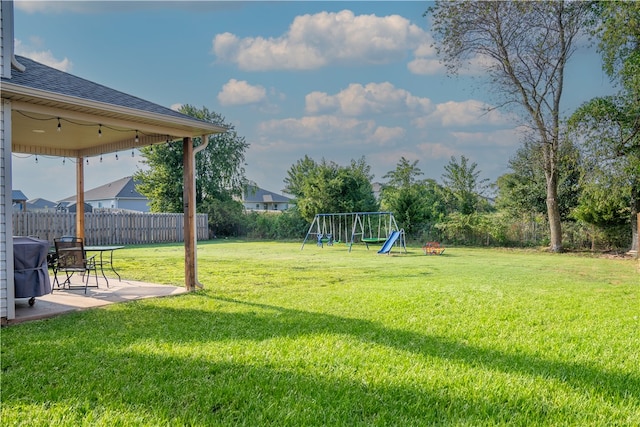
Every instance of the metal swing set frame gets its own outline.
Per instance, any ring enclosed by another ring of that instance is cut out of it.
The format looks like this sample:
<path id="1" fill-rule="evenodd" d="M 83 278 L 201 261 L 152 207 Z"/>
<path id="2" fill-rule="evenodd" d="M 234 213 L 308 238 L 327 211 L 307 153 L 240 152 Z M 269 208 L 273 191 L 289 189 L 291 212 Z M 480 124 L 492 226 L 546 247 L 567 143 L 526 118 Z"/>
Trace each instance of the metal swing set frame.
<path id="1" fill-rule="evenodd" d="M 350 253 L 354 243 L 363 242 L 369 250 L 369 244 L 384 243 L 394 231 L 400 231 L 392 212 L 353 212 L 349 213 L 326 213 L 316 214 L 309 228 L 301 247 L 301 251 L 310 237 L 314 235 L 318 246 L 323 247 L 324 245 L 331 246 L 335 243 L 345 243 L 348 247 Z"/>

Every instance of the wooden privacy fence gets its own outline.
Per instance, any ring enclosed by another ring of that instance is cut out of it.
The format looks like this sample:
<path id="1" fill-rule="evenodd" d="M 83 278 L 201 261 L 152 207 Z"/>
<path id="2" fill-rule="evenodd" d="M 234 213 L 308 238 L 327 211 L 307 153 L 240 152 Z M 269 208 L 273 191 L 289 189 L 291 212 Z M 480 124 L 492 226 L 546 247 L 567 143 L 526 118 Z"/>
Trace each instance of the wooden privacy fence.
<path id="1" fill-rule="evenodd" d="M 98 213 L 85 213 L 85 241 L 87 245 L 117 245 L 174 242 L 184 242 L 184 215 L 175 213 L 144 213 L 100 212 Z M 76 235 L 76 213 L 52 212 L 13 212 L 13 234 L 17 236 L 31 236 L 50 241 L 53 245 L 53 238 Z M 198 240 L 208 240 L 208 214 L 196 214 L 196 234 Z"/>

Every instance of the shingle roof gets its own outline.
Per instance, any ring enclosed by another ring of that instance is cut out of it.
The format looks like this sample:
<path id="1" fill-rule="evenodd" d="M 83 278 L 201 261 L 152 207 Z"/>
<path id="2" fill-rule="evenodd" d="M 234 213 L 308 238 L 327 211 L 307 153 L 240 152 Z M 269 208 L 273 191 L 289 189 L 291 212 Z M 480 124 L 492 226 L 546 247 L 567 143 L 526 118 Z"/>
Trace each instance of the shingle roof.
<path id="1" fill-rule="evenodd" d="M 245 192 L 244 199 L 244 203 L 263 203 L 267 202 L 272 203 L 272 202 L 279 203 L 287 203 L 291 202 L 291 199 L 285 196 L 277 194 L 258 187 L 254 187 Z"/>
<path id="2" fill-rule="evenodd" d="M 85 201 L 119 199 L 142 199 L 146 200 L 147 198 L 135 190 L 135 182 L 131 176 L 123 178 L 87 191 L 84 194 Z M 63 201 L 75 201 L 77 196 L 73 196 L 63 199 Z"/>
<path id="3" fill-rule="evenodd" d="M 24 73 L 13 69 L 11 78 L 1 78 L 2 82 L 8 82 L 18 85 L 50 92 L 98 102 L 179 118 L 205 122 L 159 105 L 67 73 L 45 65 L 22 56 L 16 56 L 17 61 L 26 67 Z"/>
<path id="4" fill-rule="evenodd" d="M 27 204 L 28 210 L 44 209 L 49 208 L 55 208 L 57 204 L 56 202 L 51 201 L 41 198 L 35 198 L 37 199 L 32 199 L 27 201 Z"/>
<path id="5" fill-rule="evenodd" d="M 12 190 L 12 201 L 27 201 L 28 199 L 24 193 L 20 190 Z"/>

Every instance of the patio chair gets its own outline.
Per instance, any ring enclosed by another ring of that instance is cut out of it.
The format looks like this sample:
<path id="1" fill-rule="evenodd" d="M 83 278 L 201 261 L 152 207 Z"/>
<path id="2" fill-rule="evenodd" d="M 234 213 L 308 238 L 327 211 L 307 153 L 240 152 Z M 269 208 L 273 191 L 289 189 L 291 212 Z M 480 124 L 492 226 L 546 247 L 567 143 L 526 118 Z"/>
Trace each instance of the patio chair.
<path id="1" fill-rule="evenodd" d="M 98 287 L 97 265 L 95 260 L 95 256 L 87 257 L 82 238 L 70 237 L 65 236 L 64 238 L 54 239 L 54 243 L 56 251 L 56 267 L 54 271 L 54 282 L 60 284 L 57 278 L 58 272 L 65 272 L 66 278 L 62 285 L 66 285 L 70 289 L 75 286 L 71 286 L 71 278 L 74 273 L 81 273 L 83 277 L 85 293 L 86 294 L 89 282 L 91 271 L 94 272 L 96 283 L 95 287 Z"/>
<path id="2" fill-rule="evenodd" d="M 48 268 L 52 269 L 53 274 L 54 276 L 54 280 L 52 284 L 52 292 L 55 285 L 60 289 L 60 284 L 57 277 L 58 263 L 58 257 L 57 252 L 55 246 L 52 249 L 51 247 L 47 256 L 47 260 Z M 71 241 L 76 238 L 71 236 L 63 236 L 57 240 L 64 242 Z"/>

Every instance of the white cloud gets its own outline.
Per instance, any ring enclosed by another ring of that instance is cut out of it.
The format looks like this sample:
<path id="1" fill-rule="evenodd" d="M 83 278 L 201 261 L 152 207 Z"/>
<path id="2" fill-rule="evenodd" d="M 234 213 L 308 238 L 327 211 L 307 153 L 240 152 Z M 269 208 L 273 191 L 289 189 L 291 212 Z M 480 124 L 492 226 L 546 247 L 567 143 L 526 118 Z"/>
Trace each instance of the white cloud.
<path id="1" fill-rule="evenodd" d="M 392 146 L 399 145 L 406 133 L 405 129 L 401 127 L 389 127 L 381 126 L 376 128 L 372 136 L 372 140 L 376 142 L 380 145 L 385 145 Z"/>
<path id="2" fill-rule="evenodd" d="M 455 139 L 457 144 L 468 146 L 473 146 L 502 147 L 513 148 L 520 145 L 522 134 L 522 128 L 517 128 L 513 129 L 507 129 L 485 132 L 452 132 L 451 134 Z"/>
<path id="3" fill-rule="evenodd" d="M 431 42 L 431 38 L 429 36 L 429 42 L 425 42 L 419 45 L 413 52 L 415 59 L 411 61 L 407 64 L 407 68 L 411 73 L 419 75 L 433 75 L 446 73 L 446 69 L 443 63 L 441 63 Z"/>
<path id="4" fill-rule="evenodd" d="M 498 126 L 513 123 L 514 119 L 501 113 L 487 104 L 476 100 L 468 100 L 461 102 L 451 101 L 439 104 L 435 107 L 435 111 L 428 115 L 414 120 L 413 123 L 417 128 L 424 128 L 431 124 L 438 124 L 447 127 L 459 126 L 488 125 Z"/>
<path id="5" fill-rule="evenodd" d="M 16 39 L 14 42 L 14 46 L 15 54 L 29 58 L 33 60 L 64 72 L 69 72 L 72 68 L 73 64 L 68 58 L 60 59 L 55 58 L 50 50 L 37 50 L 31 47 L 24 45 L 20 40 Z M 39 44 L 43 43 L 40 41 L 35 41 Z"/>
<path id="6" fill-rule="evenodd" d="M 418 58 L 407 63 L 407 68 L 411 73 L 419 75 L 431 75 L 442 74 L 446 72 L 445 66 L 437 59 L 422 58 Z"/>
<path id="7" fill-rule="evenodd" d="M 350 143 L 356 137 L 361 139 L 364 136 L 370 136 L 375 128 L 374 122 L 370 120 L 366 121 L 343 117 L 325 115 L 321 116 L 308 116 L 297 119 L 293 118 L 266 121 L 259 124 L 258 128 L 258 132 L 265 135 L 274 136 L 282 136 L 292 140 L 312 140 L 319 141 L 328 140 L 336 144 Z"/>
<path id="8" fill-rule="evenodd" d="M 370 114 L 388 114 L 414 112 L 424 114 L 432 109 L 431 101 L 427 98 L 416 97 L 404 89 L 399 89 L 389 82 L 371 83 L 364 86 L 357 83 L 350 84 L 347 88 L 335 95 L 330 95 L 324 92 L 312 92 L 305 97 L 305 109 L 307 113 L 314 114 L 328 112 L 335 112 L 351 116 L 360 116 Z"/>
<path id="9" fill-rule="evenodd" d="M 432 42 L 425 42 L 417 47 L 413 52 L 415 59 L 411 60 L 407 65 L 408 70 L 413 74 L 422 75 L 429 75 L 444 74 L 447 72 L 445 64 L 437 57 L 437 54 Z M 489 67 L 496 64 L 489 56 L 477 55 L 458 68 L 457 75 L 476 76 L 485 76 Z"/>
<path id="10" fill-rule="evenodd" d="M 408 51 L 419 49 L 429 38 L 428 34 L 407 19 L 398 15 L 379 17 L 375 15 L 355 15 L 352 11 L 344 10 L 336 13 L 324 12 L 299 16 L 294 19 L 287 32 L 279 37 L 249 37 L 241 39 L 228 32 L 216 35 L 213 41 L 213 51 L 220 61 L 236 63 L 241 70 L 260 71 L 281 69 L 298 70 L 315 69 L 336 63 L 351 64 L 384 64 L 399 60 L 405 57 Z"/>
<path id="11" fill-rule="evenodd" d="M 421 156 L 427 159 L 447 159 L 457 154 L 457 151 L 448 146 L 441 143 L 424 143 L 416 145 L 420 152 Z"/>
<path id="12" fill-rule="evenodd" d="M 259 85 L 251 85 L 246 81 L 241 81 L 234 79 L 230 79 L 227 83 L 223 85 L 222 89 L 217 96 L 219 103 L 224 106 L 235 105 L 242 105 L 258 103 L 264 101 L 266 98 L 266 89 Z"/>

